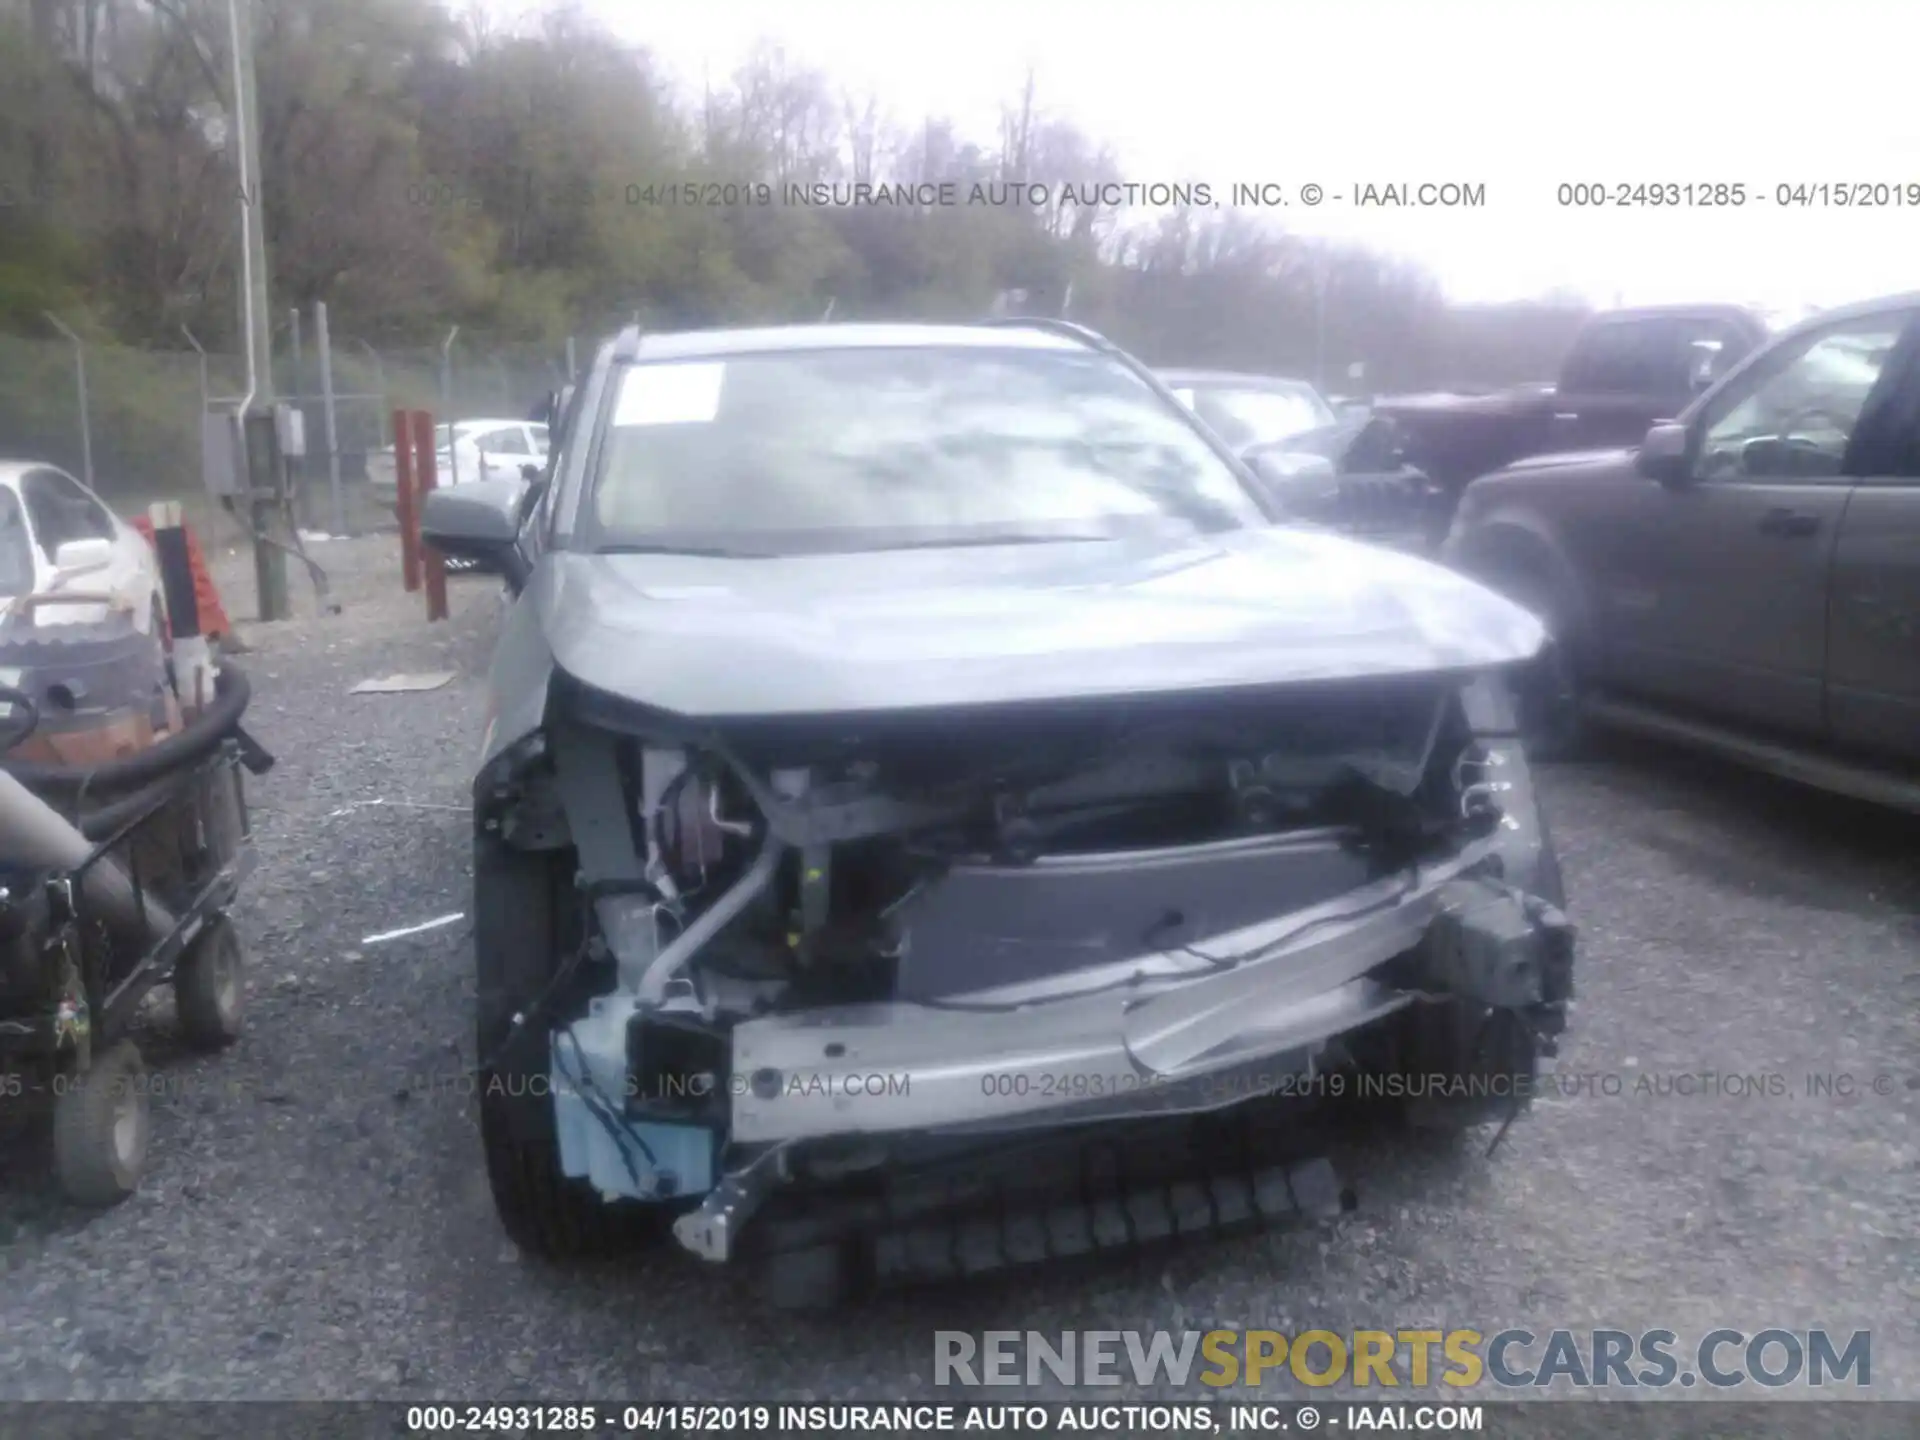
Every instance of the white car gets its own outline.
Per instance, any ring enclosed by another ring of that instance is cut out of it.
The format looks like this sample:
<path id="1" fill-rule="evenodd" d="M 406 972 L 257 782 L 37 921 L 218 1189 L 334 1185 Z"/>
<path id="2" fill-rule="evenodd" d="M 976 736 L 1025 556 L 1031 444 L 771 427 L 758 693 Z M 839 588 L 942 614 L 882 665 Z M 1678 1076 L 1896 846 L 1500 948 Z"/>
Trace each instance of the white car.
<path id="1" fill-rule="evenodd" d="M 442 486 L 517 474 L 527 464 L 544 466 L 549 446 L 548 426 L 536 422 L 502 419 L 471 419 L 438 426 L 436 438 L 436 484 Z M 368 477 L 375 496 L 386 505 L 397 504 L 397 482 L 393 447 L 389 446 L 367 457 Z"/>
<path id="2" fill-rule="evenodd" d="M 126 612 L 141 633 L 165 634 L 165 609 L 156 556 L 145 535 L 116 516 L 94 493 L 65 471 L 40 462 L 0 460 L 0 614 L 31 612 L 37 625 L 98 623 L 115 611 Z"/>

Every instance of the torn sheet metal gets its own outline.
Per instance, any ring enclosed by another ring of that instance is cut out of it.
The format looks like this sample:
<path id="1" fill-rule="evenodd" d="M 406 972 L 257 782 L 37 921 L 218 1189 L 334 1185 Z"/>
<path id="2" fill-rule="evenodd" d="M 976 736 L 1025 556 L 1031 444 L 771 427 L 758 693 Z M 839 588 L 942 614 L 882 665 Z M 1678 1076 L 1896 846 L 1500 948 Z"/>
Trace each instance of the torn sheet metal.
<path id="1" fill-rule="evenodd" d="M 443 672 L 403 673 L 361 681 L 350 690 L 349 694 L 377 694 L 423 692 L 441 688 L 455 679 L 455 672 Z"/>

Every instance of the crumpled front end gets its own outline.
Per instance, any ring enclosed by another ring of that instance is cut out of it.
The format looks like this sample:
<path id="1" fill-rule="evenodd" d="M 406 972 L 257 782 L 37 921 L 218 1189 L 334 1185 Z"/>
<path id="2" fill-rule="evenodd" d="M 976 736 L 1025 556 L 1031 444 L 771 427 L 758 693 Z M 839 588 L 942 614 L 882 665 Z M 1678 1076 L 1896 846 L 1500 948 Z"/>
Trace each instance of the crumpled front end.
<path id="1" fill-rule="evenodd" d="M 1564 1024 L 1572 956 L 1559 879 L 1497 677 L 1449 675 L 956 711 L 687 724 L 573 685 L 557 684 L 547 727 L 483 774 L 476 812 L 514 845 L 573 847 L 593 920 L 581 961 L 592 977 L 583 1011 L 555 1022 L 551 1076 L 563 1167 L 610 1197 L 706 1200 L 677 1223 L 681 1242 L 712 1259 L 736 1253 L 742 1227 L 770 1194 L 1049 1136 L 1241 1108 L 1355 1056 L 1347 1042 L 1435 1008 L 1462 1019 L 1468 1039 L 1445 1063 L 1527 1071 Z"/>

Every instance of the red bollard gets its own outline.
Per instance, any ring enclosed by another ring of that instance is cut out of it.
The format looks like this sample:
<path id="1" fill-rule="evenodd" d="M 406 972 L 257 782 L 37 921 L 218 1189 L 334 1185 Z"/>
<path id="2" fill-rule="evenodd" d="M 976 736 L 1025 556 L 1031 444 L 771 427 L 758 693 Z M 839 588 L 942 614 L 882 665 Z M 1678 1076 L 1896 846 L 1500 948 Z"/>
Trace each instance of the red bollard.
<path id="1" fill-rule="evenodd" d="M 437 487 L 437 471 L 435 449 L 435 429 L 432 414 L 415 410 L 412 417 L 416 450 L 415 474 L 419 497 L 419 511 L 423 514 L 428 498 Z M 427 602 L 427 617 L 430 622 L 446 620 L 449 614 L 444 561 L 438 551 L 419 540 L 416 520 L 416 540 Z"/>
<path id="2" fill-rule="evenodd" d="M 407 411 L 396 408 L 393 412 L 395 463 L 397 488 L 396 507 L 401 537 L 404 589 L 411 594 L 421 587 L 421 566 L 418 514 L 413 476 L 413 444 Z"/>

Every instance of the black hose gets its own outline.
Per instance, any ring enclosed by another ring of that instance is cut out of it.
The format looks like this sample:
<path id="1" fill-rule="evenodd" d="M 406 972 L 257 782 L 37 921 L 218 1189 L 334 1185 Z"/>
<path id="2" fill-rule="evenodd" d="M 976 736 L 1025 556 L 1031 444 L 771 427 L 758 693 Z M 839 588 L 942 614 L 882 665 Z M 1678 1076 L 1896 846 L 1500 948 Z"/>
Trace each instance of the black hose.
<path id="1" fill-rule="evenodd" d="M 106 840 L 133 821 L 154 809 L 175 790 L 175 776 L 168 775 L 137 790 L 80 815 L 75 824 L 85 838 L 96 843 Z"/>
<path id="2" fill-rule="evenodd" d="M 43 797 L 50 793 L 64 796 L 113 794 L 132 800 L 125 792 L 141 789 L 211 755 L 223 739 L 233 735 L 241 745 L 243 762 L 253 774 L 262 774 L 273 765 L 273 757 L 241 729 L 239 722 L 250 699 L 250 686 L 242 670 L 224 663 L 216 680 L 214 700 L 183 731 L 130 756 L 88 767 L 70 767 L 0 757 L 0 767 Z"/>

